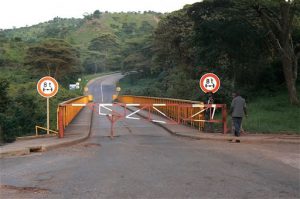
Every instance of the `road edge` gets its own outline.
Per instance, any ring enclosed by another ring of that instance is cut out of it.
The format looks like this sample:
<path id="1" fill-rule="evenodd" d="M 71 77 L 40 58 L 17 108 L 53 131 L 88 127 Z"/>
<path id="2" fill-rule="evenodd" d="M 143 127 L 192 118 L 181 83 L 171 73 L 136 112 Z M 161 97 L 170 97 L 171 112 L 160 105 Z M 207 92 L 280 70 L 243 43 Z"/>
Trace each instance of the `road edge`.
<path id="1" fill-rule="evenodd" d="M 27 146 L 23 148 L 18 149 L 4 150 L 1 149 L 0 154 L 0 159 L 10 157 L 17 156 L 21 156 L 28 155 L 34 152 L 43 152 L 53 150 L 61 147 L 65 147 L 77 144 L 86 140 L 90 137 L 92 128 L 93 120 L 93 116 L 94 112 L 95 111 L 91 110 L 90 119 L 88 130 L 88 133 L 85 135 L 78 138 L 75 138 L 71 140 L 66 141 L 62 141 L 58 143 L 52 144 L 46 145 L 48 144 L 40 144 L 42 145 L 35 144 L 31 146 Z"/>
<path id="2" fill-rule="evenodd" d="M 174 131 L 165 125 L 155 122 L 150 122 L 162 128 L 172 135 L 179 137 L 187 138 L 195 140 L 203 140 L 220 141 L 224 141 L 229 142 L 233 141 L 237 139 L 241 142 L 244 143 L 275 143 L 296 144 L 300 144 L 300 139 L 285 139 L 279 138 L 274 135 L 268 135 L 258 134 L 263 137 L 250 137 L 244 136 L 238 137 L 238 138 L 230 134 L 226 134 L 226 135 L 219 133 L 203 133 L 195 135 L 190 135 Z M 136 113 L 136 114 L 145 119 L 147 119 L 146 115 L 145 117 L 141 112 Z M 134 110 L 128 107 L 125 107 L 129 110 L 133 112 Z"/>

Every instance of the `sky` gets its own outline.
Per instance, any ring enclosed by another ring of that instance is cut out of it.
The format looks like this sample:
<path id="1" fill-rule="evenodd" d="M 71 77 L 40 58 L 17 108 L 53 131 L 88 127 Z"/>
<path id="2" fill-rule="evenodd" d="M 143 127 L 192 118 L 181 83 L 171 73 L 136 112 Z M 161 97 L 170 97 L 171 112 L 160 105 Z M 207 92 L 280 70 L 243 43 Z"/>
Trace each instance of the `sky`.
<path id="1" fill-rule="evenodd" d="M 158 12 L 171 12 L 180 9 L 185 5 L 194 3 L 201 0 L 2 0 L 0 8 L 0 29 L 10 29 L 14 27 L 23 27 L 27 25 L 29 26 L 50 20 L 57 16 L 63 18 L 82 18 L 84 13 L 92 13 L 96 10 L 113 12 L 130 11 L 146 11 L 150 10 Z"/>

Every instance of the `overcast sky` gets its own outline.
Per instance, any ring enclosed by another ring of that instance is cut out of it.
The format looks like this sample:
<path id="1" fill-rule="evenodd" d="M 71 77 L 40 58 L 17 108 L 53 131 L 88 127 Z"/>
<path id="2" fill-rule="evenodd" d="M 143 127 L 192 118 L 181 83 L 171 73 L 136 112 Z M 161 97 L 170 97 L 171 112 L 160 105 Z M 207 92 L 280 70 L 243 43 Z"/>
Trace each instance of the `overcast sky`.
<path id="1" fill-rule="evenodd" d="M 22 27 L 28 25 L 32 25 L 50 20 L 57 16 L 63 18 L 69 18 L 73 17 L 78 18 L 82 18 L 84 13 L 91 13 L 96 10 L 113 12 L 128 11 L 144 11 L 150 10 L 158 12 L 171 12 L 180 9 L 186 4 L 192 4 L 201 0 L 2 0 L 0 7 L 0 29 L 9 29 L 13 27 Z"/>

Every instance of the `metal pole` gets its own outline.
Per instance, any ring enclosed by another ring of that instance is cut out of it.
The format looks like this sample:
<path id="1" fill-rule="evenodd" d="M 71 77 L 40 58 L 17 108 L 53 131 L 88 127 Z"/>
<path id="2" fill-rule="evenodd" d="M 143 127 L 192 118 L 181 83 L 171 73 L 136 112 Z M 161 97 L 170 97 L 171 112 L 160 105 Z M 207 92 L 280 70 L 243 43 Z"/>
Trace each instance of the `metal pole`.
<path id="1" fill-rule="evenodd" d="M 49 120 L 49 97 L 47 97 L 47 134 L 49 134 L 50 118 Z"/>
<path id="2" fill-rule="evenodd" d="M 223 134 L 226 134 L 227 132 L 227 109 L 226 104 L 223 104 L 222 107 L 222 115 L 223 129 Z"/>
<path id="3" fill-rule="evenodd" d="M 58 119 L 59 123 L 58 121 L 59 125 L 58 123 L 59 134 L 59 138 L 63 138 L 64 136 L 64 131 L 63 116 L 65 108 L 66 107 L 61 107 L 61 105 L 58 110 Z"/>

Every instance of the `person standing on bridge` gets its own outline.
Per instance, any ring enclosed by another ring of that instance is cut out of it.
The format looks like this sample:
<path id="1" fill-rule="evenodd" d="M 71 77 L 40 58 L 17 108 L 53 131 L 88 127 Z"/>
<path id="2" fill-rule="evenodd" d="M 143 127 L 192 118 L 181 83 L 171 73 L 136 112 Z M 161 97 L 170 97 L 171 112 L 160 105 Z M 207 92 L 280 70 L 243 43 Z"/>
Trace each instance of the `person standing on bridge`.
<path id="1" fill-rule="evenodd" d="M 234 133 L 236 137 L 239 137 L 240 135 L 240 130 L 242 122 L 243 117 L 246 116 L 247 118 L 247 112 L 245 99 L 240 96 L 239 92 L 234 92 L 233 95 L 233 99 L 231 104 L 230 111 L 231 114 L 234 127 Z"/>
<path id="2" fill-rule="evenodd" d="M 212 108 L 207 108 L 205 112 L 205 119 L 207 122 L 205 124 L 205 131 L 209 132 L 213 132 L 213 128 L 211 123 L 210 121 L 212 118 Z M 212 93 L 208 93 L 208 96 L 207 105 L 214 104 L 214 100 L 213 95 Z"/>

